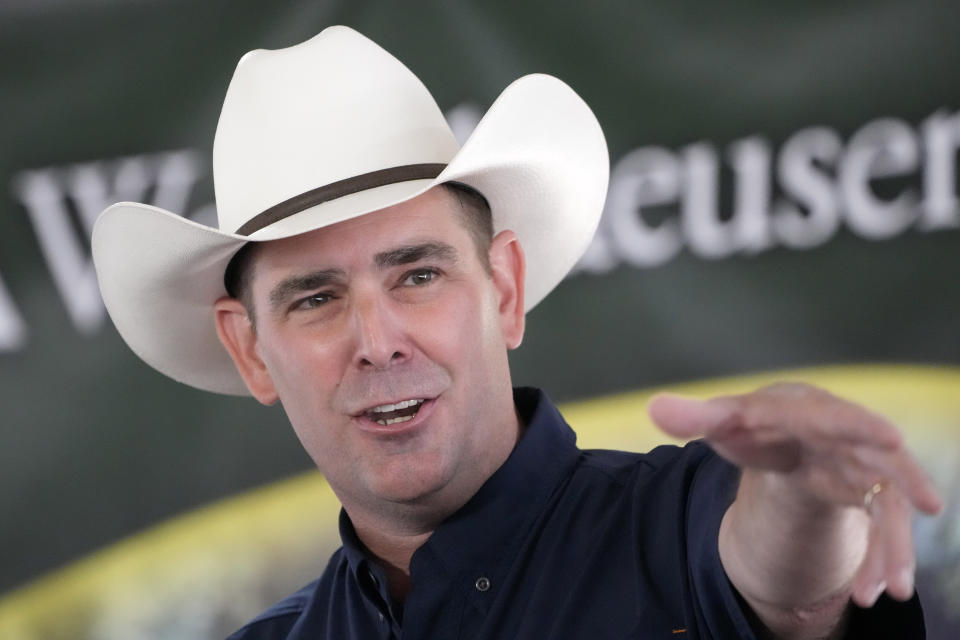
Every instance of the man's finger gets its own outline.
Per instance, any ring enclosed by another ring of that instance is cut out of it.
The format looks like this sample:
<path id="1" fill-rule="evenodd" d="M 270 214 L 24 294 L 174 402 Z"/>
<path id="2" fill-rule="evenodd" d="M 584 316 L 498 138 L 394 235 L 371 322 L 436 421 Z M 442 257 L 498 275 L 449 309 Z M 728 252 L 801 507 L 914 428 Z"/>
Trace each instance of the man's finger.
<path id="1" fill-rule="evenodd" d="M 905 447 L 895 451 L 879 451 L 863 448 L 855 454 L 857 458 L 867 469 L 871 469 L 885 482 L 899 490 L 914 508 L 929 514 L 939 513 L 943 506 L 939 493 L 925 471 Z"/>
<path id="2" fill-rule="evenodd" d="M 876 448 L 895 449 L 903 445 L 902 434 L 885 418 L 860 405 L 838 397 L 823 389 L 800 383 L 778 383 L 745 395 L 730 397 L 738 403 L 738 411 L 744 424 L 753 428 L 764 426 L 777 426 L 811 441 L 819 441 L 824 443 L 843 442 L 850 444 L 865 444 Z"/>
<path id="3" fill-rule="evenodd" d="M 901 600 L 907 600 L 912 596 L 914 588 L 915 560 L 911 526 L 911 507 L 906 498 L 894 488 L 886 488 L 876 495 L 870 507 L 871 515 L 868 550 L 853 582 L 853 600 L 862 607 L 871 607 L 882 592 L 886 591 L 891 597 Z"/>
<path id="4" fill-rule="evenodd" d="M 885 533 L 884 541 L 886 561 L 885 566 L 885 580 L 888 593 L 894 598 L 901 600 L 908 600 L 913 595 L 915 565 L 911 526 L 911 508 L 909 502 L 899 491 L 891 490 L 876 497 L 876 510 L 874 516 L 877 529 L 882 529 Z"/>
<path id="5" fill-rule="evenodd" d="M 865 608 L 872 607 L 876 600 L 886 589 L 886 583 L 884 579 L 885 565 L 884 545 L 881 539 L 884 533 L 875 529 L 874 523 L 870 523 L 870 539 L 866 553 L 852 585 L 852 600 L 859 606 Z"/>
<path id="6" fill-rule="evenodd" d="M 672 393 L 658 393 L 650 401 L 648 412 L 655 424 L 672 436 L 685 439 L 710 435 L 712 431 L 734 418 L 736 410 L 736 403 L 726 402 L 726 398 L 716 398 L 706 401 L 694 399 Z"/>
<path id="7" fill-rule="evenodd" d="M 680 438 L 717 435 L 724 431 L 745 428 L 751 431 L 770 429 L 785 431 L 809 441 L 828 443 L 840 441 L 851 444 L 865 444 L 879 448 L 894 449 L 903 445 L 903 439 L 899 431 L 885 419 L 863 407 L 837 397 L 822 389 L 799 383 L 779 383 L 747 394 L 715 397 L 707 400 L 698 400 L 669 393 L 658 393 L 651 401 L 649 408 L 650 416 L 658 426 L 671 435 Z"/>

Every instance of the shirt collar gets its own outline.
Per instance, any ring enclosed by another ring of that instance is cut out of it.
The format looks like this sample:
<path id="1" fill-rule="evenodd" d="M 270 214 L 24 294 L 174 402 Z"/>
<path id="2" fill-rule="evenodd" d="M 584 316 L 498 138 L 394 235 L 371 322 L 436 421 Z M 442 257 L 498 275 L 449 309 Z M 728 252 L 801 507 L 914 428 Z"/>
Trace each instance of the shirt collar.
<path id="1" fill-rule="evenodd" d="M 423 580 L 457 580 L 475 573 L 488 579 L 493 588 L 505 573 L 514 555 L 512 551 L 529 528 L 559 481 L 569 473 L 579 456 L 575 443 L 576 436 L 543 391 L 530 388 L 516 388 L 513 394 L 518 414 L 525 426 L 522 436 L 505 462 L 464 506 L 442 523 L 412 558 L 411 569 L 415 590 Z M 372 564 L 346 513 L 341 511 L 340 532 L 346 558 L 351 569 L 361 582 L 369 579 Z M 379 586 L 384 587 L 382 574 Z"/>
<path id="2" fill-rule="evenodd" d="M 524 528 L 523 523 L 537 513 L 562 476 L 566 474 L 576 460 L 575 435 L 543 392 L 535 389 L 519 388 L 514 391 L 514 399 L 521 421 L 525 426 L 522 436 L 506 461 L 465 505 L 444 522 L 432 535 L 424 546 L 437 556 L 451 572 L 489 565 L 502 558 L 509 541 L 517 538 Z"/>

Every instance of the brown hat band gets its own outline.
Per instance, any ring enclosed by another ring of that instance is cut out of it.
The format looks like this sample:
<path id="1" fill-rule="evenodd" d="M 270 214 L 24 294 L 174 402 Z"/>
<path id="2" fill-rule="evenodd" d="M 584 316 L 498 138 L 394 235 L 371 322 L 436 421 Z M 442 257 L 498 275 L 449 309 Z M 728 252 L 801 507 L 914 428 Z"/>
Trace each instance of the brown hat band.
<path id="1" fill-rule="evenodd" d="M 319 204 L 362 191 L 385 185 L 414 180 L 436 178 L 447 165 L 442 163 L 425 163 L 393 167 L 370 172 L 331 183 L 297 195 L 269 208 L 253 217 L 241 226 L 235 233 L 241 235 L 249 235 L 274 223 Z"/>

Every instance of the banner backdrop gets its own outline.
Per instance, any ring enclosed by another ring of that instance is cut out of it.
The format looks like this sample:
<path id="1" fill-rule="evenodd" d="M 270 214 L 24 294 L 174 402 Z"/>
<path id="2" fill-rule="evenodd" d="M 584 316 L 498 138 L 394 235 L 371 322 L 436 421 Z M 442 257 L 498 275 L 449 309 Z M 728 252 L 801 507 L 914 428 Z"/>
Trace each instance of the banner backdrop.
<path id="1" fill-rule="evenodd" d="M 611 186 L 599 233 L 573 275 L 529 315 L 525 344 L 511 356 L 516 383 L 542 386 L 558 401 L 572 401 L 691 380 L 804 366 L 856 363 L 867 376 L 876 363 L 938 365 L 948 373 L 960 366 L 958 147 L 960 143 L 960 84 L 956 79 L 960 6 L 948 1 L 812 3 L 497 2 L 239 1 L 5 0 L 0 9 L 0 586 L 11 595 L 29 581 L 177 514 L 312 468 L 279 409 L 191 390 L 150 370 L 125 347 L 104 313 L 89 255 L 89 231 L 98 212 L 115 200 L 145 201 L 212 225 L 215 217 L 209 157 L 219 108 L 236 62 L 248 49 L 288 47 L 338 22 L 358 29 L 401 58 L 430 88 L 461 140 L 507 83 L 528 72 L 548 72 L 566 81 L 592 106 L 606 133 L 611 153 Z M 925 460 L 952 507 L 939 519 L 917 523 L 938 534 L 923 559 L 931 638 L 954 637 L 960 630 L 960 535 L 957 410 L 941 404 L 943 428 Z M 922 395 L 926 379 L 907 367 L 887 393 Z M 265 596 L 247 599 L 237 619 L 255 614 Z M 277 590 L 294 590 L 298 575 Z"/>

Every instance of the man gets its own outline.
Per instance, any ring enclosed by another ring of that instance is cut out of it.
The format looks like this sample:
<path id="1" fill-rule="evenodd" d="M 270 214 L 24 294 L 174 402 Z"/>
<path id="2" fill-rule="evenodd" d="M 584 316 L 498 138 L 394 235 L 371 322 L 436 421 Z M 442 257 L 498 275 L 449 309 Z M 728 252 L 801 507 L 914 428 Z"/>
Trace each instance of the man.
<path id="1" fill-rule="evenodd" d="M 577 450 L 570 429 L 542 393 L 512 388 L 506 352 L 522 342 L 525 313 L 556 285 L 583 252 L 598 221 L 607 181 L 606 145 L 592 113 L 568 87 L 548 76 L 523 77 L 505 90 L 460 150 L 435 103 L 414 75 L 384 50 L 349 29 L 338 26 L 288 50 L 252 52 L 241 60 L 227 94 L 213 151 L 220 229 L 210 229 L 146 205 L 121 203 L 106 210 L 95 228 L 93 250 L 104 299 L 118 330 L 143 360 L 177 380 L 211 391 L 252 395 L 263 403 L 282 402 L 297 435 L 343 504 L 340 524 L 343 543 L 322 577 L 237 631 L 233 638 L 512 637 L 703 638 L 922 637 L 923 622 L 913 588 L 912 511 L 937 512 L 940 500 L 891 425 L 864 409 L 808 386 L 781 384 L 746 395 L 701 402 L 665 395 L 651 403 L 652 418 L 672 436 L 706 438 L 685 448 L 661 447 L 647 455 Z"/>

